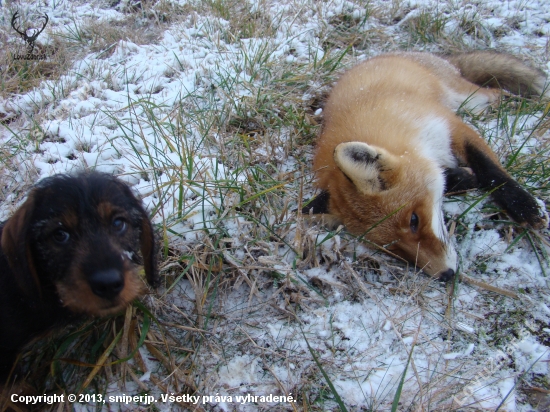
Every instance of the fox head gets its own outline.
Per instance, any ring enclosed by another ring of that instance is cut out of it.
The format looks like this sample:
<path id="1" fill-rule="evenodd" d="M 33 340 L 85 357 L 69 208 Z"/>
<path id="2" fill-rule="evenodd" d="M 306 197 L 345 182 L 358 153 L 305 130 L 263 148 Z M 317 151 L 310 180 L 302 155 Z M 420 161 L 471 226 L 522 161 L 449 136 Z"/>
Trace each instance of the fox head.
<path id="1" fill-rule="evenodd" d="M 391 154 L 387 150 L 361 142 L 346 142 L 336 146 L 333 155 L 335 166 L 317 172 L 324 177 L 326 193 L 321 198 L 325 205 L 313 205 L 313 212 L 327 212 L 346 226 L 347 230 L 387 249 L 410 262 L 427 273 L 443 280 L 449 280 L 454 276 L 457 260 L 456 252 L 450 241 L 443 219 L 442 204 L 445 183 L 443 171 L 440 167 L 415 153 L 406 153 L 402 156 Z"/>

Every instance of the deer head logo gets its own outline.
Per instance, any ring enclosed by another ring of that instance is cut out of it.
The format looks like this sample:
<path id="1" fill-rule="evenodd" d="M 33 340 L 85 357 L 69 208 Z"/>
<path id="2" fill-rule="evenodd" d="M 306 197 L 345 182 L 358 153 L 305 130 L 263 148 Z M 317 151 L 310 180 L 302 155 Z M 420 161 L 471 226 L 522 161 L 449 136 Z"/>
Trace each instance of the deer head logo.
<path id="1" fill-rule="evenodd" d="M 20 17 L 18 12 L 15 12 L 11 20 L 11 25 L 16 32 L 22 36 L 24 40 L 27 44 L 27 53 L 32 54 L 34 47 L 34 43 L 38 36 L 45 28 L 49 20 L 47 13 L 40 17 L 44 19 L 43 25 L 41 29 L 33 28 L 28 28 L 22 31 L 20 28 L 16 27 L 16 22 Z"/>

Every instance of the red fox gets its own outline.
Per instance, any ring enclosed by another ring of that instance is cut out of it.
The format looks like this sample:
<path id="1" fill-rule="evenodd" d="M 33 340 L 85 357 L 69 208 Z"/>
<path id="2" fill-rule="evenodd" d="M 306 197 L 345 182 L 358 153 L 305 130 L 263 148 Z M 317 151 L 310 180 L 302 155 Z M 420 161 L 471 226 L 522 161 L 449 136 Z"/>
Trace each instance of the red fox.
<path id="1" fill-rule="evenodd" d="M 426 53 L 411 52 L 386 54 L 366 60 L 345 73 L 332 90 L 324 108 L 324 120 L 313 163 L 318 187 L 323 191 L 302 211 L 329 215 L 334 223 L 344 224 L 349 232 L 360 235 L 409 261 L 425 272 L 442 280 L 454 278 L 457 264 L 457 254 L 451 242 L 443 219 L 442 202 L 445 191 L 464 190 L 477 187 L 492 191 L 493 200 L 516 222 L 538 229 L 548 226 L 548 214 L 533 196 L 521 187 L 501 166 L 498 158 L 481 137 L 454 113 L 462 105 L 470 109 L 483 108 L 501 97 L 501 88 L 523 96 L 540 95 L 545 92 L 546 77 L 543 72 L 532 68 L 510 55 L 484 51 L 460 54 L 444 58 Z M 473 173 L 460 166 L 468 166 Z"/>

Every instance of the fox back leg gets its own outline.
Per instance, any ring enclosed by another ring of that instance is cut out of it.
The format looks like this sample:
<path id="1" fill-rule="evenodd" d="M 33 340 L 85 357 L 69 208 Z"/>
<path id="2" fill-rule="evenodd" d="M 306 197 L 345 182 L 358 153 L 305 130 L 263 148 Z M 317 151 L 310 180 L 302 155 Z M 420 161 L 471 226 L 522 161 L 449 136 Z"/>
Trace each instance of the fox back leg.
<path id="1" fill-rule="evenodd" d="M 445 187 L 445 193 L 456 193 L 465 192 L 469 190 L 475 189 L 479 187 L 479 183 L 474 173 L 470 168 L 460 167 L 445 169 L 445 178 L 446 182 Z"/>
<path id="2" fill-rule="evenodd" d="M 523 225 L 528 225 L 536 229 L 541 229 L 548 226 L 548 217 L 534 197 L 524 189 L 504 170 L 496 156 L 484 140 L 477 135 L 474 131 L 460 120 L 457 117 L 453 126 L 452 139 L 452 150 L 461 162 L 466 163 L 476 176 L 468 179 L 463 173 L 461 176 L 465 186 L 479 187 L 485 190 L 492 191 L 491 195 L 496 203 L 505 210 L 514 221 Z M 448 184 L 452 185 L 452 179 L 461 174 L 453 170 L 447 173 Z M 451 175 L 451 183 L 448 182 Z"/>

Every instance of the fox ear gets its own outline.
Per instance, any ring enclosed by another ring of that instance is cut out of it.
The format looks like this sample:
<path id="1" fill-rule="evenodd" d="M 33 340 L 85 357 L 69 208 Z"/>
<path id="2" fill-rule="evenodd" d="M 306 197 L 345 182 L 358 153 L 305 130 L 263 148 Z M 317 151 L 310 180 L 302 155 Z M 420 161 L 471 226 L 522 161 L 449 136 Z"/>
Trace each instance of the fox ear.
<path id="1" fill-rule="evenodd" d="M 329 207 L 330 195 L 328 191 L 323 191 L 318 195 L 309 201 L 302 209 L 302 214 L 329 214 Z"/>
<path id="2" fill-rule="evenodd" d="M 341 170 L 354 184 L 361 193 L 366 194 L 374 194 L 391 188 L 391 176 L 396 171 L 398 163 L 397 159 L 385 150 L 362 142 L 348 142 L 339 144 L 334 151 L 334 159 L 337 165 Z"/>

